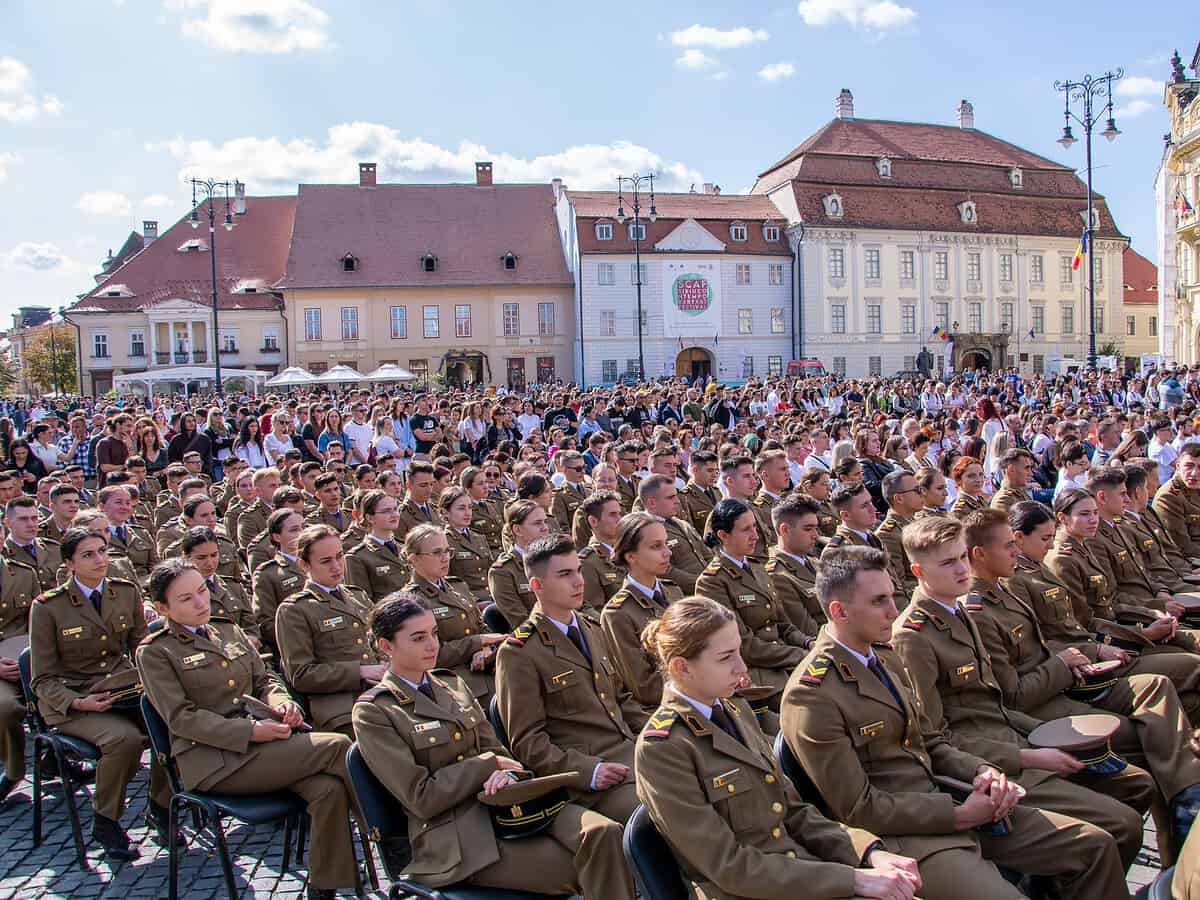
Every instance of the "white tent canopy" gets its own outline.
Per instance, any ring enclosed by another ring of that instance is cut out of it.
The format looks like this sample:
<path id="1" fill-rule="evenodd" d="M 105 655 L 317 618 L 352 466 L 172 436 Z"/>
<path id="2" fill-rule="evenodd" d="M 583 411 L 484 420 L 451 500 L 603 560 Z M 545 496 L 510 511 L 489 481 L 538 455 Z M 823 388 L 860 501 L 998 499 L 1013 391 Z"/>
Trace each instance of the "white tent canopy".
<path id="1" fill-rule="evenodd" d="M 403 382 L 416 381 L 418 376 L 394 363 L 386 363 L 364 376 L 366 381 L 373 382 Z"/>
<path id="2" fill-rule="evenodd" d="M 266 380 L 266 387 L 287 386 L 297 386 L 309 384 L 316 381 L 316 376 L 301 367 L 293 366 L 287 368 L 278 374 Z"/>
<path id="3" fill-rule="evenodd" d="M 145 385 L 148 395 L 153 395 L 154 384 L 183 383 L 186 392 L 189 384 L 214 383 L 216 376 L 215 367 L 193 366 L 174 367 L 150 369 L 144 372 L 123 374 L 114 376 L 114 386 L 118 391 L 127 390 L 134 385 Z M 256 394 L 260 385 L 270 377 L 270 373 L 251 369 L 233 369 L 223 368 L 221 372 L 222 381 L 241 379 L 252 383 Z"/>
<path id="4" fill-rule="evenodd" d="M 365 380 L 363 375 L 352 367 L 343 364 L 339 364 L 331 369 L 315 377 L 315 383 L 329 384 L 348 383 L 358 383 Z"/>

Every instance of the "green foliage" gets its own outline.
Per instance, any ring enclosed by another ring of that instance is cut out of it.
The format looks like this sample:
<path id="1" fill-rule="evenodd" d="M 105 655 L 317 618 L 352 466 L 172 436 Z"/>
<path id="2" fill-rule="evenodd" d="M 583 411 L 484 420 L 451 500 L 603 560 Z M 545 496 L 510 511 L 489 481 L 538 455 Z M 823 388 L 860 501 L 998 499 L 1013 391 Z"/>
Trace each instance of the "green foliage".
<path id="1" fill-rule="evenodd" d="M 8 355 L 0 355 L 0 395 L 5 396 L 11 396 L 15 393 L 15 389 L 18 381 L 16 371 L 10 358 Z"/>
<path id="2" fill-rule="evenodd" d="M 31 384 L 37 385 L 42 391 L 50 391 L 55 384 L 62 393 L 77 393 L 77 364 L 75 330 L 69 326 L 60 324 L 48 327 L 32 338 L 26 346 L 23 356 L 23 365 L 26 376 Z M 53 328 L 53 355 L 51 351 L 51 328 Z"/>

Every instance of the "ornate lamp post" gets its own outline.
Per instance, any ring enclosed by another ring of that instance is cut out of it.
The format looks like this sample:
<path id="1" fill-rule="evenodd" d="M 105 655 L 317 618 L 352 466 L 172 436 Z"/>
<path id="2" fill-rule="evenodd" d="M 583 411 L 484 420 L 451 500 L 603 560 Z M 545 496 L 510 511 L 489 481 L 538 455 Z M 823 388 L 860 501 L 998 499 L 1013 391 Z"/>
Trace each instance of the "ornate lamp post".
<path id="1" fill-rule="evenodd" d="M 639 379 L 644 382 L 646 378 L 645 372 L 643 332 L 642 282 L 640 258 L 640 243 L 642 238 L 641 207 L 641 191 L 643 185 L 647 185 L 650 204 L 647 219 L 653 223 L 657 218 L 653 184 L 654 174 L 640 175 L 636 173 L 631 176 L 618 176 L 618 207 L 615 217 L 618 224 L 623 224 L 626 220 L 623 191 L 627 185 L 632 191 L 632 230 L 635 247 L 637 326 L 639 362 Z"/>
<path id="2" fill-rule="evenodd" d="M 217 199 L 223 198 L 225 202 L 225 211 L 222 225 L 230 233 L 235 226 L 231 210 L 231 198 L 234 193 L 236 182 L 191 178 L 190 182 L 192 187 L 192 210 L 189 217 L 189 222 L 193 228 L 198 228 L 200 224 L 197 201 L 198 196 L 201 202 L 207 201 L 207 214 L 209 229 L 209 246 L 211 277 L 212 348 L 215 368 L 215 386 L 218 397 L 224 397 L 221 373 L 218 322 L 218 310 L 215 235 L 215 204 Z"/>

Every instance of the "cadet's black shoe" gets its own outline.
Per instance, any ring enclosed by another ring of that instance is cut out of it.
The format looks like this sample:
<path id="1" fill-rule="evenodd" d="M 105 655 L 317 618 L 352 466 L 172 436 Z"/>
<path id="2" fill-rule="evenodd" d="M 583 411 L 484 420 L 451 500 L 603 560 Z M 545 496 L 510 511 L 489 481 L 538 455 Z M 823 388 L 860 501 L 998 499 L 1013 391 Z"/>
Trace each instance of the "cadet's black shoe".
<path id="1" fill-rule="evenodd" d="M 129 861 L 135 859 L 140 855 L 137 848 L 131 847 L 127 835 L 118 822 L 98 814 L 94 814 L 93 820 L 92 839 L 103 848 L 108 858 L 119 861 Z"/>
<path id="2" fill-rule="evenodd" d="M 1200 783 L 1181 790 L 1171 801 L 1170 808 L 1171 839 L 1177 847 L 1182 847 L 1183 842 L 1200 812 Z"/>
<path id="3" fill-rule="evenodd" d="M 0 777 L 0 803 L 4 802 L 12 791 L 20 782 L 5 775 Z"/>
<path id="4" fill-rule="evenodd" d="M 168 836 L 170 825 L 169 810 L 151 801 L 148 806 L 147 813 L 147 819 L 151 829 L 151 837 L 160 847 L 170 847 L 170 840 Z M 182 834 L 177 828 L 174 836 L 175 846 L 181 848 L 187 845 Z"/>
<path id="5" fill-rule="evenodd" d="M 335 889 L 319 889 L 310 885 L 307 889 L 307 896 L 308 900 L 336 900 L 337 892 Z"/>

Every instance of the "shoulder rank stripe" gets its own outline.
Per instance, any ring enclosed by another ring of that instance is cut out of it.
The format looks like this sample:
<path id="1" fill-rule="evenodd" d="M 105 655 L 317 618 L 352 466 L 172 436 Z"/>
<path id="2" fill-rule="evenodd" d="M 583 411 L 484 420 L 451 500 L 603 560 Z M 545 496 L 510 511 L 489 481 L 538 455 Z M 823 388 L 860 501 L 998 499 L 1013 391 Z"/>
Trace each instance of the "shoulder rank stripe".
<path id="1" fill-rule="evenodd" d="M 970 594 L 964 602 L 963 605 L 966 610 L 973 612 L 983 610 L 983 605 L 982 598 L 976 594 Z"/>
<path id="2" fill-rule="evenodd" d="M 660 707 L 648 720 L 642 732 L 645 738 L 658 740 L 666 738 L 678 717 L 678 713 L 674 709 Z"/>
<path id="3" fill-rule="evenodd" d="M 524 646 L 525 641 L 529 639 L 534 633 L 534 628 L 530 621 L 527 620 L 516 628 L 509 637 L 508 641 L 518 646 Z"/>
<path id="4" fill-rule="evenodd" d="M 710 561 L 704 570 L 704 574 L 716 574 L 720 572 L 722 565 L 719 559 L 714 559 Z"/>
<path id="5" fill-rule="evenodd" d="M 356 698 L 356 702 L 371 702 L 383 694 L 389 692 L 388 688 L 381 684 L 377 684 L 361 694 Z"/>
<path id="6" fill-rule="evenodd" d="M 924 625 L 928 621 L 928 617 L 926 613 L 918 609 L 910 612 L 903 625 L 904 628 L 916 631 L 920 631 Z"/>
<path id="7" fill-rule="evenodd" d="M 816 685 L 820 685 L 826 674 L 832 662 L 831 658 L 825 654 L 821 654 L 815 658 L 805 666 L 805 671 L 800 675 L 799 680 L 805 684 Z"/>

